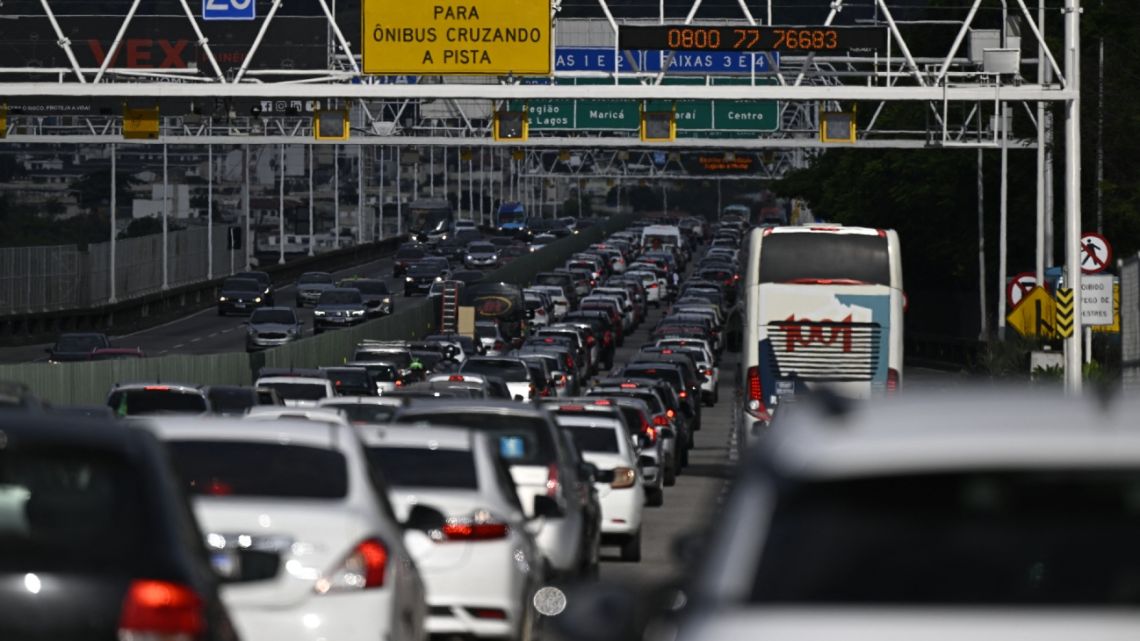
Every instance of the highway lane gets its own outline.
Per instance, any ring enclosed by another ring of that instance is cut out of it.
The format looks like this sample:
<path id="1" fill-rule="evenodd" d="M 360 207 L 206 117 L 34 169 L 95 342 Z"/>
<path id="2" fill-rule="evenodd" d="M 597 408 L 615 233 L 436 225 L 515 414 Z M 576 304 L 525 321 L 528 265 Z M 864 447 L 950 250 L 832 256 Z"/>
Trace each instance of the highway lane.
<path id="1" fill-rule="evenodd" d="M 139 347 L 148 357 L 172 354 L 203 354 L 245 350 L 245 333 L 242 324 L 246 317 L 234 316 L 218 317 L 215 304 L 161 325 L 124 335 L 109 337 L 115 347 Z M 392 257 L 387 257 L 361 265 L 334 272 L 337 278 L 356 276 L 380 278 L 387 282 L 390 290 L 395 293 L 396 309 L 404 299 L 402 278 L 392 278 Z M 0 349 L 0 362 L 12 363 L 47 360 L 45 351 L 51 344 L 39 344 Z M 296 291 L 292 283 L 277 289 L 275 303 L 284 306 L 294 306 Z M 312 332 L 312 308 L 297 309 L 305 325 L 307 334 Z"/>

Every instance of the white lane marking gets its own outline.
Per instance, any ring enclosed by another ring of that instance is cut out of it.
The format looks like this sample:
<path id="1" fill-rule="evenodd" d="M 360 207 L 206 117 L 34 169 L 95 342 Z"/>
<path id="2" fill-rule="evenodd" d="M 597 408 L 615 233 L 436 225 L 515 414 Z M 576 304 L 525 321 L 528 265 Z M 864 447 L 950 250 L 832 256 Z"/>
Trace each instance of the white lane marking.
<path id="1" fill-rule="evenodd" d="M 202 337 L 198 337 L 190 340 L 191 343 L 196 343 L 201 341 L 202 339 Z"/>
<path id="2" fill-rule="evenodd" d="M 208 338 L 213 338 L 217 336 L 219 332 L 215 332 L 208 335 Z"/>
<path id="3" fill-rule="evenodd" d="M 231 328 L 223 330 L 222 331 L 221 333 L 228 333 L 232 331 L 233 331 L 234 328 Z"/>
<path id="4" fill-rule="evenodd" d="M 175 344 L 172 349 L 180 349 L 185 346 L 183 345 L 185 344 Z"/>
<path id="5" fill-rule="evenodd" d="M 169 352 L 169 350 L 162 350 L 162 351 L 158 353 L 162 354 L 165 354 Z"/>
<path id="6" fill-rule="evenodd" d="M 124 335 L 118 336 L 115 338 L 127 338 L 147 333 L 186 321 L 209 312 L 216 312 L 216 308 L 212 306 L 201 310 L 181 317 L 160 325 L 148 328 Z"/>

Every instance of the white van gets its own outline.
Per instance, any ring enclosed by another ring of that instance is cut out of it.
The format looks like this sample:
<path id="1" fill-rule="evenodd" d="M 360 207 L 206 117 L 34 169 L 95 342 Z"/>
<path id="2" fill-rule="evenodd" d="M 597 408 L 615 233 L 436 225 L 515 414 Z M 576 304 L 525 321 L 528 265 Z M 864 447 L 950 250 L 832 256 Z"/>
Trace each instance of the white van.
<path id="1" fill-rule="evenodd" d="M 642 248 L 647 251 L 668 246 L 680 248 L 683 247 L 682 236 L 680 229 L 674 225 L 651 225 L 646 227 L 642 230 L 641 241 Z"/>

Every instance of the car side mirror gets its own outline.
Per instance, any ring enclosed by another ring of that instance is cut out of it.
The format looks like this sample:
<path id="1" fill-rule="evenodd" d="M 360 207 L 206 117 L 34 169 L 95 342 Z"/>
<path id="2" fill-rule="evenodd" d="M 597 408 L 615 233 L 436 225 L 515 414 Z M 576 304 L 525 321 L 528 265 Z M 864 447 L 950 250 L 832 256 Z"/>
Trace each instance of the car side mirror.
<path id="1" fill-rule="evenodd" d="M 579 476 L 592 481 L 598 476 L 598 468 L 593 463 L 585 462 L 581 462 L 578 467 Z"/>
<path id="2" fill-rule="evenodd" d="M 518 402 L 522 402 L 526 399 L 521 395 L 514 395 L 514 400 Z"/>
<path id="3" fill-rule="evenodd" d="M 551 497 L 543 495 L 539 495 L 534 497 L 534 506 L 533 513 L 535 517 L 554 518 L 559 518 L 565 515 L 565 512 L 555 499 Z"/>
<path id="4" fill-rule="evenodd" d="M 410 509 L 407 519 L 403 524 L 404 529 L 416 530 L 427 533 L 432 531 L 441 529 L 446 523 L 446 518 L 444 514 L 437 509 L 423 504 L 417 504 Z"/>

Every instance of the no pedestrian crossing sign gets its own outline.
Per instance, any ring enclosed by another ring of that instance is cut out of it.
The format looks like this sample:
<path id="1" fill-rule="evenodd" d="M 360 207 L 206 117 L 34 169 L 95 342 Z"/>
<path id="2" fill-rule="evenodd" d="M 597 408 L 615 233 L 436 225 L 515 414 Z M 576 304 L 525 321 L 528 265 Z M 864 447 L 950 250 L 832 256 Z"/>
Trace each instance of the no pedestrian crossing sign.
<path id="1" fill-rule="evenodd" d="M 369 74 L 396 75 L 468 75 L 481 74 L 548 75 L 551 71 L 551 0 L 465 0 L 461 2 L 390 0 L 362 0 L 363 72 Z"/>

